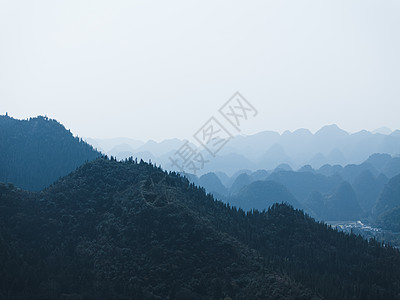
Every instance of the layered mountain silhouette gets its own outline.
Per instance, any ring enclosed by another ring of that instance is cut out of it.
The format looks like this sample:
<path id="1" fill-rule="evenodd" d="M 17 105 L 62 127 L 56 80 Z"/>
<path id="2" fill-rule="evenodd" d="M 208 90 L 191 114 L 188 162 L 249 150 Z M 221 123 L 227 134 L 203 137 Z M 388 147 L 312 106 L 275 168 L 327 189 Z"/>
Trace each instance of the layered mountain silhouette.
<path id="1" fill-rule="evenodd" d="M 329 196 L 324 198 L 323 206 L 322 207 L 323 211 L 322 218 L 325 220 L 358 220 L 362 212 L 358 202 L 357 197 L 355 193 L 350 184 L 346 182 L 342 182 L 336 190 Z M 310 208 L 313 209 L 313 207 Z"/>
<path id="2" fill-rule="evenodd" d="M 323 127 L 314 134 L 306 129 L 299 129 L 292 132 L 286 131 L 281 134 L 271 131 L 267 131 L 247 136 L 237 136 L 224 146 L 216 157 L 210 157 L 209 162 L 199 171 L 199 175 L 211 172 L 226 172 L 229 176 L 242 169 L 248 169 L 252 171 L 259 169 L 274 170 L 279 164 L 287 164 L 295 170 L 307 164 L 316 169 L 326 164 L 344 166 L 350 164 L 359 164 L 375 153 L 385 153 L 394 157 L 400 155 L 400 135 L 395 131 L 381 129 L 371 132 L 365 130 L 351 134 L 333 124 Z M 179 171 L 172 166 L 169 159 L 186 141 L 176 139 L 171 139 L 159 142 L 151 141 L 132 147 L 134 141 L 130 141 L 128 149 L 127 141 L 122 141 L 118 146 L 118 140 L 110 140 L 114 145 L 113 150 L 109 146 L 103 153 L 122 159 L 132 155 L 146 160 L 150 159 L 168 169 Z M 107 140 L 87 140 L 95 146 L 106 144 Z M 207 151 L 202 148 L 197 148 L 204 156 L 208 156 Z M 196 148 L 196 144 L 191 144 L 192 148 Z"/>
<path id="3" fill-rule="evenodd" d="M 343 167 L 339 165 L 325 165 L 318 169 L 314 169 L 309 165 L 304 166 L 297 171 L 293 171 L 289 166 L 282 164 L 273 171 L 260 170 L 253 172 L 247 169 L 239 171 L 230 177 L 223 173 L 209 173 L 200 177 L 211 178 L 214 179 L 201 182 L 198 177 L 192 174 L 188 177 L 190 181 L 199 186 L 205 187 L 207 192 L 212 193 L 216 198 L 246 210 L 256 208 L 260 210 L 267 209 L 274 203 L 287 202 L 297 208 L 301 208 L 318 220 L 335 221 L 344 221 L 357 220 L 361 218 L 371 221 L 374 219 L 372 211 L 386 184 L 392 174 L 400 174 L 400 167 L 398 167 L 398 158 L 394 158 L 387 154 L 373 154 L 366 161 L 358 165 L 353 164 Z M 264 189 L 260 187 L 260 183 L 252 184 L 257 181 L 264 182 L 273 182 L 268 184 L 278 184 L 273 187 L 284 187 L 285 193 L 279 188 L 268 188 Z"/>
<path id="4" fill-rule="evenodd" d="M 250 174 L 245 173 L 241 173 L 240 175 L 236 177 L 230 188 L 230 193 L 234 195 L 241 191 L 242 188 L 248 185 L 253 181 Z"/>
<path id="5" fill-rule="evenodd" d="M 233 141 L 215 161 L 219 164 L 219 171 L 201 175 L 169 173 L 150 163 L 146 163 L 137 155 L 120 162 L 116 160 L 134 152 L 153 160 L 171 155 L 180 140 L 167 140 L 159 150 L 156 142 L 141 143 L 130 139 L 102 140 L 97 147 L 114 152 L 111 159 L 73 135 L 56 121 L 43 117 L 20 121 L 3 115 L 0 119 L 1 159 L 0 182 L 0 298 L 11 299 L 283 299 L 397 299 L 400 294 L 400 255 L 398 250 L 372 239 L 368 241 L 359 236 L 345 234 L 313 219 L 309 214 L 320 220 L 356 220 L 363 217 L 373 219 L 376 225 L 386 230 L 399 231 L 399 186 L 400 162 L 391 152 L 374 154 L 358 164 L 340 165 L 332 163 L 319 167 L 305 165 L 294 171 L 293 162 L 303 159 L 302 154 L 317 146 L 320 156 L 334 161 L 346 158 L 349 139 L 354 139 L 353 147 L 369 147 L 370 138 L 381 140 L 383 147 L 394 148 L 400 135 L 396 132 L 386 135 L 362 132 L 353 136 L 333 126 L 325 127 L 315 134 L 302 130 L 281 134 L 267 132 L 248 137 L 239 137 L 240 145 Z M 254 170 L 258 165 L 256 158 L 282 157 L 283 152 L 292 162 L 280 159 L 270 170 L 262 169 Z M 289 147 L 291 141 L 296 141 L 297 150 Z M 335 141 L 325 140 L 327 135 Z"/>
<path id="6" fill-rule="evenodd" d="M 224 166 L 230 161 L 230 173 L 236 168 L 245 166 L 250 163 L 240 154 L 231 153 L 215 158 L 215 164 L 221 168 L 220 172 L 210 172 L 201 176 L 187 175 L 193 183 L 203 187 L 217 198 L 246 210 L 256 208 L 261 210 L 266 209 L 274 203 L 287 202 L 297 208 L 302 208 L 314 217 L 322 221 L 331 218 L 338 220 L 345 220 L 350 217 L 362 216 L 369 218 L 386 182 L 395 175 L 400 174 L 400 158 L 386 153 L 373 154 L 360 164 L 351 164 L 346 166 L 326 164 L 316 170 L 309 164 L 294 172 L 288 163 L 280 163 L 272 172 L 262 169 L 255 171 L 248 169 L 241 169 L 229 177 L 224 171 Z M 18 187 L 35 191 L 42 189 L 86 162 L 102 155 L 80 139 L 75 137 L 59 123 L 46 117 L 39 117 L 27 120 L 17 120 L 7 116 L 1 116 L 0 121 L 1 150 L 3 154 L 0 159 L 0 181 L 11 182 Z M 343 139 L 347 139 L 352 136 L 335 126 L 326 126 L 314 135 L 306 130 L 299 130 L 282 134 L 267 132 L 247 137 L 237 137 L 241 144 L 247 140 L 253 143 L 261 143 L 263 139 L 271 139 L 267 143 L 273 151 L 267 151 L 271 160 L 292 141 L 296 141 L 300 148 L 308 149 L 309 145 L 301 141 L 311 142 L 315 139 L 328 148 L 335 144 L 336 150 Z M 122 154 L 115 149 L 124 150 L 128 153 L 135 147 L 143 152 L 136 152 L 146 160 L 156 161 L 156 157 L 150 151 L 167 156 L 171 148 L 179 145 L 180 140 L 176 139 L 167 140 L 159 144 L 153 141 L 144 144 L 134 140 L 120 138 L 112 140 L 101 140 L 98 146 L 111 151 L 118 158 L 117 154 Z M 348 182 L 351 186 L 343 197 L 357 203 L 351 213 L 346 215 L 342 200 L 334 196 L 342 181 Z M 231 148 L 247 149 L 253 145 L 237 144 L 233 139 Z M 315 201 L 320 198 L 324 199 L 322 208 L 316 208 Z M 371 134 L 363 131 L 356 135 L 359 140 L 361 135 L 368 138 Z M 338 212 L 332 216 L 320 212 L 330 210 Z M 324 140 L 327 135 L 333 139 L 335 143 Z M 267 181 L 274 182 L 251 184 L 257 181 Z M 372 135 L 382 138 L 381 133 Z M 316 197 L 315 191 L 322 196 Z M 395 131 L 389 137 L 397 135 Z M 161 149 L 155 150 L 158 144 Z M 357 206 L 362 209 L 361 215 Z M 284 161 L 279 158 L 276 162 Z M 277 182 L 283 189 L 278 188 Z M 115 142 L 120 144 L 113 146 Z"/>
<path id="7" fill-rule="evenodd" d="M 28 192 L 0 183 L 0 295 L 13 299 L 253 299 L 396 299 L 400 292 L 400 253 L 396 249 L 382 245 L 373 240 L 367 241 L 358 236 L 341 233 L 284 204 L 274 204 L 265 212 L 253 211 L 248 213 L 230 207 L 206 194 L 203 188 L 197 188 L 186 179 L 174 173 L 167 173 L 149 164 L 129 159 L 124 162 L 101 158 L 86 164 L 39 193 Z M 280 190 L 282 197 L 290 194 L 278 183 L 255 181 L 256 188 Z"/>
<path id="8" fill-rule="evenodd" d="M 372 174 L 369 170 L 365 170 L 358 175 L 354 180 L 352 186 L 357 196 L 358 201 L 363 210 L 368 212 L 372 210 L 379 196 L 382 191 L 385 184 L 388 180 L 386 176 L 382 174 L 377 177 Z"/>
<path id="9" fill-rule="evenodd" d="M 198 181 L 198 185 L 199 185 L 205 188 L 205 190 L 209 193 L 211 193 L 217 196 L 221 196 L 226 194 L 227 193 L 227 189 L 226 188 L 222 183 L 216 174 L 212 173 L 208 173 L 201 176 Z"/>
<path id="10" fill-rule="evenodd" d="M 301 204 L 297 201 L 293 195 L 288 191 L 286 187 L 276 182 L 267 180 L 265 181 L 255 181 L 244 187 L 237 193 L 229 198 L 229 204 L 239 207 L 247 211 L 254 209 L 261 210 L 259 211 L 265 210 L 271 206 L 276 203 L 285 203 L 290 205 L 296 208 L 302 208 Z"/>

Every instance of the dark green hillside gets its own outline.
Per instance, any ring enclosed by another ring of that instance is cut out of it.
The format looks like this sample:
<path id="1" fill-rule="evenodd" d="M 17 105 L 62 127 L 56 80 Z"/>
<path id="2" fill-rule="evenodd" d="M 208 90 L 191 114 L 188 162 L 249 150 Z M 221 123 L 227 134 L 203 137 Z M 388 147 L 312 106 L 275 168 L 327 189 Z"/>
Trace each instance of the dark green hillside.
<path id="1" fill-rule="evenodd" d="M 34 191 L 40 190 L 47 186 L 61 177 L 66 175 L 87 161 L 90 161 L 101 155 L 89 145 L 78 138 L 73 136 L 71 132 L 66 130 L 64 126 L 54 120 L 41 116 L 27 120 L 19 120 L 6 116 L 0 116 L 0 182 L 10 182 L 21 188 Z"/>
<path id="2" fill-rule="evenodd" d="M 9 185 L 0 184 L 0 298 L 19 299 L 222 299 L 229 296 L 233 299 L 310 299 L 319 297 L 329 299 L 397 299 L 400 294 L 400 255 L 397 250 L 354 236 L 345 235 L 313 220 L 302 212 L 285 205 L 274 205 L 265 212 L 254 211 L 249 213 L 229 207 L 174 173 L 168 174 L 148 164 L 131 160 L 123 163 L 102 158 L 86 164 L 41 192 L 36 193 L 26 192 Z"/>
<path id="3" fill-rule="evenodd" d="M 8 185 L 0 185 L 0 299 L 7 294 L 13 299 L 58 299 L 78 296 L 87 299 L 221 299 L 229 296 L 235 299 L 311 298 L 312 293 L 285 275 L 279 274 L 261 263 L 256 252 L 235 238 L 217 228 L 215 216 L 225 214 L 229 209 L 205 195 L 203 190 L 198 190 L 176 175 L 168 175 L 144 163 L 137 164 L 133 161 L 125 163 L 100 159 L 82 167 L 40 193 L 25 192 Z"/>

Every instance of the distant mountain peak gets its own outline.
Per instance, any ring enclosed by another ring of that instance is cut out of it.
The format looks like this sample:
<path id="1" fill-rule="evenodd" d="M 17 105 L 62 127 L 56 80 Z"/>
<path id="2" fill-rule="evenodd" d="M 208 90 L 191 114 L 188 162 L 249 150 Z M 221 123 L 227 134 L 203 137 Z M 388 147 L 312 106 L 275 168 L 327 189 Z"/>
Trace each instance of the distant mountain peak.
<path id="1" fill-rule="evenodd" d="M 300 128 L 298 129 L 294 131 L 293 130 L 293 134 L 304 135 L 312 135 L 311 131 L 308 129 L 304 128 Z"/>
<path id="2" fill-rule="evenodd" d="M 391 136 L 400 137 L 400 130 L 396 130 L 394 131 L 390 134 Z"/>
<path id="3" fill-rule="evenodd" d="M 375 133 L 386 135 L 390 135 L 392 132 L 393 131 L 389 128 L 384 126 L 379 128 L 378 128 L 372 131 L 372 133 L 376 134 Z"/>
<path id="4" fill-rule="evenodd" d="M 325 135 L 327 134 L 348 135 L 350 134 L 346 131 L 342 129 L 335 124 L 330 124 L 332 125 L 328 125 L 324 126 L 315 133 L 315 135 Z"/>

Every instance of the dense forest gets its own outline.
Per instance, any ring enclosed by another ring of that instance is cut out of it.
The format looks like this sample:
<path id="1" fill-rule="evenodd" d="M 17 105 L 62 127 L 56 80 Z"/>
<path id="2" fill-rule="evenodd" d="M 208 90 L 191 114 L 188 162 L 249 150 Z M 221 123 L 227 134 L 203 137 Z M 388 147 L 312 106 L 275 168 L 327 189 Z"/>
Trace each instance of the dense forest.
<path id="1" fill-rule="evenodd" d="M 121 162 L 103 157 L 87 163 L 41 192 L 27 192 L 8 184 L 0 184 L 0 298 L 7 299 L 253 299 L 398 299 L 400 295 L 400 254 L 398 250 L 354 235 L 346 235 L 314 220 L 302 211 L 285 204 L 275 204 L 265 211 L 244 211 L 224 204 L 176 173 L 166 173 L 158 167 L 131 159 Z"/>
<path id="2" fill-rule="evenodd" d="M 12 118 L 8 116 L 0 116 L 0 182 L 12 183 L 19 187 L 29 190 L 38 191 L 52 183 L 61 177 L 67 175 L 85 162 L 93 160 L 101 155 L 95 150 L 89 145 L 80 139 L 76 137 L 62 125 L 55 120 L 40 116 L 26 120 L 20 120 Z"/>

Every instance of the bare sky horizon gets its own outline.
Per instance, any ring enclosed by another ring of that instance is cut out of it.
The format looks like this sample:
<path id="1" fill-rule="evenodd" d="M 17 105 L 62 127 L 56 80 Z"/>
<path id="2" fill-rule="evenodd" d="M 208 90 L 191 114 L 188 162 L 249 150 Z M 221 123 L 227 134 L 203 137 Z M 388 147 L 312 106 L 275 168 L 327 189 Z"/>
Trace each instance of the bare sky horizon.
<path id="1" fill-rule="evenodd" d="M 141 140 L 174 138 L 190 138 L 236 91 L 240 91 L 258 111 L 258 115 L 244 125 L 242 133 L 250 134 L 266 130 L 283 131 L 307 128 L 314 132 L 325 125 L 334 123 L 345 130 L 355 132 L 363 129 L 372 130 L 384 126 L 399 130 L 400 94 L 400 6 L 399 1 L 218 1 L 14 1 L 0 0 L 0 113 L 22 118 L 44 115 L 58 120 L 80 137 L 106 138 L 123 136 Z"/>

